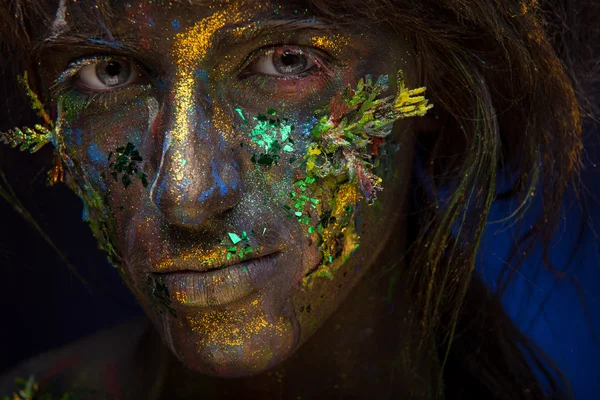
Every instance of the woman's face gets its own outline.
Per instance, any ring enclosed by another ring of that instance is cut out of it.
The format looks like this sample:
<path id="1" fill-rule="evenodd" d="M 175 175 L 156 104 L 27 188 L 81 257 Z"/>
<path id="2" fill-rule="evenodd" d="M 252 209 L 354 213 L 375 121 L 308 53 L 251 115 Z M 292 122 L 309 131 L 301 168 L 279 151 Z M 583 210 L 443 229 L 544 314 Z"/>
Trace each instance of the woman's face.
<path id="1" fill-rule="evenodd" d="M 94 10 L 69 8 L 58 12 L 53 35 L 39 57 L 58 109 L 59 146 L 71 177 L 71 186 L 85 201 L 85 217 L 171 350 L 191 369 L 220 377 L 256 374 L 282 362 L 322 324 L 390 242 L 393 247 L 392 227 L 402 226 L 412 143 L 406 123 L 398 123 L 380 148 L 369 150 L 385 189 L 372 206 L 367 204 L 358 184 L 346 174 L 307 175 L 307 156 L 316 152 L 311 131 L 316 110 L 325 106 L 346 86 L 354 87 L 366 75 L 395 77 L 397 70 L 405 70 L 409 87 L 414 86 L 407 50 L 398 39 L 377 30 L 348 26 L 340 27 L 314 17 L 302 5 L 261 1 L 229 2 L 224 5 L 185 5 L 178 2 L 119 1 L 109 31 L 94 19 Z"/>

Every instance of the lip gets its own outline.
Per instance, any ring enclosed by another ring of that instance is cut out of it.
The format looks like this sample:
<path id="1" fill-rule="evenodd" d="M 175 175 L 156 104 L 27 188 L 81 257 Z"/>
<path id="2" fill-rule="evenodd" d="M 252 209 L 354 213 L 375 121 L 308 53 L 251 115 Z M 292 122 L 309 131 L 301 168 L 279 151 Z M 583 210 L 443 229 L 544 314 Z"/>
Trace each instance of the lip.
<path id="1" fill-rule="evenodd" d="M 190 260 L 174 259 L 170 271 L 152 272 L 155 277 L 159 277 L 168 289 L 173 307 L 182 306 L 190 307 L 209 308 L 223 306 L 240 300 L 249 296 L 258 289 L 267 285 L 276 269 L 277 260 L 281 253 L 277 252 L 237 262 L 233 260 L 219 268 L 208 268 L 197 260 Z"/>

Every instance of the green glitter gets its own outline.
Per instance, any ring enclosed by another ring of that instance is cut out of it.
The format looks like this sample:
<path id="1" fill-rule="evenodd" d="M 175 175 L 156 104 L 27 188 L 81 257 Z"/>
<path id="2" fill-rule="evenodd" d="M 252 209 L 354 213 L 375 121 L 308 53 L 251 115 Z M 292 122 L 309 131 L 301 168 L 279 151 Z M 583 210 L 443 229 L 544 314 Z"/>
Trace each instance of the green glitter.
<path id="1" fill-rule="evenodd" d="M 251 161 L 256 164 L 268 166 L 278 163 L 281 153 L 290 153 L 294 151 L 294 143 L 290 136 L 295 128 L 286 118 L 282 119 L 277 117 L 277 112 L 271 108 L 267 110 L 267 115 L 260 114 L 252 119 L 256 122 L 250 133 L 251 140 L 261 149 L 260 153 L 251 155 Z M 235 109 L 244 122 L 248 122 L 240 108 Z"/>
<path id="2" fill-rule="evenodd" d="M 234 233 L 229 232 L 231 233 L 228 233 L 229 237 L 234 245 L 238 243 L 243 240 L 236 234 Z"/>
<path id="3" fill-rule="evenodd" d="M 235 233 L 231 232 L 228 233 L 229 238 L 234 245 L 232 246 L 227 246 L 226 257 L 227 261 L 235 257 L 242 259 L 248 254 L 251 253 L 256 252 L 257 249 L 253 248 L 250 244 L 250 240 L 248 236 L 247 232 L 243 231 L 241 236 Z"/>

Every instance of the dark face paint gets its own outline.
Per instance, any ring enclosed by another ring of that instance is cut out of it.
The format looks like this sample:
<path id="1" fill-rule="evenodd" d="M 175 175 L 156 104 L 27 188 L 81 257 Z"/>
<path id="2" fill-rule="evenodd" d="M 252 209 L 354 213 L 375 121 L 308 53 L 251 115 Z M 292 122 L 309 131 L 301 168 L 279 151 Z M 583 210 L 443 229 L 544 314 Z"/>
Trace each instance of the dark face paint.
<path id="1" fill-rule="evenodd" d="M 394 246 L 391 227 L 402 224 L 412 141 L 406 121 L 398 121 L 391 136 L 363 147 L 375 165 L 372 176 L 351 176 L 338 165 L 346 153 L 325 146 L 315 133 L 315 110 L 326 109 L 333 121 L 344 113 L 335 107 L 344 89 L 366 75 L 394 77 L 399 69 L 406 70 L 410 82 L 412 67 L 402 60 L 402 44 L 381 33 L 366 34 L 330 27 L 291 7 L 256 3 L 215 7 L 140 5 L 134 2 L 119 6 L 111 31 L 114 41 L 98 40 L 99 27 L 85 26 L 90 40 L 80 45 L 61 43 L 60 37 L 52 43 L 52 61 L 43 65 L 50 81 L 58 79 L 52 95 L 58 104 L 57 143 L 73 178 L 72 187 L 86 202 L 86 215 L 102 247 L 107 250 L 170 348 L 189 368 L 209 375 L 234 376 L 255 374 L 282 362 L 334 312 L 346 295 L 387 246 Z M 374 205 L 368 205 L 370 185 L 378 185 L 381 176 L 385 188 Z M 326 160 L 337 173 L 316 173 Z M 300 16 L 303 22 L 285 23 Z"/>

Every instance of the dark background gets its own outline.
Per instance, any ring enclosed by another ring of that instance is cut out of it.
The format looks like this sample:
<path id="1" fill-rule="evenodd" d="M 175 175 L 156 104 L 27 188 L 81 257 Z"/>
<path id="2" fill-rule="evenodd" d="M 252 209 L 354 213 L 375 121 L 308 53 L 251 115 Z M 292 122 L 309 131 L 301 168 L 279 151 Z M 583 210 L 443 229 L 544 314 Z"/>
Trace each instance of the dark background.
<path id="1" fill-rule="evenodd" d="M 17 198 L 87 283 L 83 284 L 69 269 L 68 265 L 26 219 L 16 211 L 15 207 L 0 197 L 0 303 L 1 307 L 0 326 L 0 374 L 20 361 L 52 348 L 64 345 L 78 338 L 109 327 L 141 314 L 141 310 L 113 267 L 108 262 L 104 253 L 99 250 L 88 226 L 81 218 L 82 202 L 63 183 L 49 188 L 46 184 L 47 171 L 51 168 L 52 150 L 50 144 L 34 155 L 0 145 L 0 173 L 4 174 Z M 0 61 L 0 132 L 18 126 L 30 126 L 38 120 L 24 98 L 23 91 L 13 80 L 14 73 L 4 69 L 5 59 Z M 7 190 L 6 184 L 0 175 L 0 188 Z"/>

